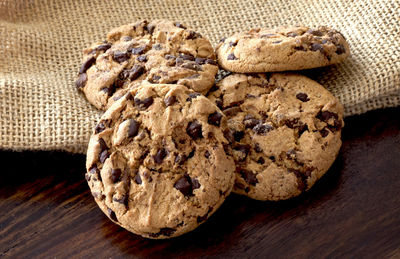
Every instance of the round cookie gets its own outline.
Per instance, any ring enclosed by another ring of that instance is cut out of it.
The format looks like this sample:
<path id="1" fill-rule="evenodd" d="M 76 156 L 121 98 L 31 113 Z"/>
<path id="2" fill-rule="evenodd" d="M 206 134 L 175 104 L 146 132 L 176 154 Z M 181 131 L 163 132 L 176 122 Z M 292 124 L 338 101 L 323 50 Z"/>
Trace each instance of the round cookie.
<path id="1" fill-rule="evenodd" d="M 247 73 L 270 72 L 278 71 L 299 70 L 320 67 L 329 65 L 343 61 L 350 53 L 349 46 L 342 34 L 336 30 L 325 27 L 321 27 L 314 29 L 307 27 L 293 26 L 291 27 L 282 27 L 274 29 L 253 29 L 247 32 L 237 33 L 230 37 L 222 40 L 217 47 L 216 52 L 218 57 L 218 61 L 221 67 L 232 72 Z"/>
<path id="2" fill-rule="evenodd" d="M 95 129 L 89 143 L 86 164 L 87 169 L 86 178 L 96 202 L 102 210 L 111 220 L 132 232 L 150 238 L 158 239 L 178 236 L 194 229 L 214 213 L 233 189 L 235 166 L 232 157 L 225 153 L 228 143 L 223 134 L 226 129 L 226 118 L 218 108 L 207 98 L 181 85 L 159 85 L 147 84 L 131 89 L 105 112 Z"/>
<path id="3" fill-rule="evenodd" d="M 216 103 L 228 118 L 228 130 L 226 137 L 230 142 L 234 159 L 236 163 L 236 180 L 234 192 L 259 200 L 282 200 L 291 198 L 311 188 L 316 181 L 326 172 L 334 161 L 339 151 L 341 144 L 341 129 L 343 125 L 343 108 L 339 101 L 328 91 L 316 82 L 304 76 L 287 73 L 273 73 L 271 74 L 232 74 L 219 81 L 208 95 L 209 99 Z"/>
<path id="4" fill-rule="evenodd" d="M 114 29 L 108 33 L 106 41 L 94 44 L 90 47 L 84 50 L 83 62 L 76 81 L 76 87 L 84 92 L 87 99 L 98 108 L 104 110 L 124 94 L 128 88 L 135 87 L 135 83 L 145 80 L 151 83 L 176 84 L 182 84 L 200 93 L 206 93 L 213 84 L 218 68 L 213 47 L 208 40 L 198 33 L 185 27 L 180 23 L 174 23 L 169 21 L 161 20 L 150 22 L 144 20 L 133 24 L 125 25 Z"/>

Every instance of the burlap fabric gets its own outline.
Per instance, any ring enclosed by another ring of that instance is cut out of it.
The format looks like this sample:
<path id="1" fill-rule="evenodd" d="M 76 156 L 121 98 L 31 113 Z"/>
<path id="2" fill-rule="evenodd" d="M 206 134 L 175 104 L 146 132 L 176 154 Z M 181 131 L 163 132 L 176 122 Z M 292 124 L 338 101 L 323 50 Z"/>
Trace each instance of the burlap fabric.
<path id="1" fill-rule="evenodd" d="M 212 0 L 172 1 L 76 1 L 56 0 L 52 1 L 32 0 L 0 0 L 0 148 L 18 150 L 64 150 L 72 152 L 84 153 L 93 127 L 101 114 L 78 93 L 74 86 L 75 77 L 80 65 L 81 50 L 91 43 L 104 39 L 107 31 L 114 27 L 144 18 L 148 19 L 163 18 L 181 21 L 205 35 L 215 44 L 224 36 L 254 27 L 273 27 L 288 24 L 329 25 L 343 32 L 351 45 L 352 55 L 346 62 L 338 65 L 305 72 L 330 90 L 344 103 L 346 115 L 360 114 L 373 109 L 400 105 L 400 5 L 398 0 L 387 0 L 351 1 L 347 0 L 319 1 L 296 0 L 288 1 L 216 1 Z"/>

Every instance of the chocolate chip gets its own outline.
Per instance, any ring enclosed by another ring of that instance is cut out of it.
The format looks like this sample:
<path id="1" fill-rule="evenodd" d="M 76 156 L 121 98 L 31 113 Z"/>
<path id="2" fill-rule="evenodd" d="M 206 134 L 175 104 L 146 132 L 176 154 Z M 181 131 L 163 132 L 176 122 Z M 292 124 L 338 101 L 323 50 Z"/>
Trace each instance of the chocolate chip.
<path id="1" fill-rule="evenodd" d="M 240 162 L 242 162 L 246 160 L 247 156 L 250 151 L 250 145 L 236 145 L 234 148 L 234 150 L 241 152 L 242 154 L 239 159 Z"/>
<path id="2" fill-rule="evenodd" d="M 124 36 L 122 40 L 125 41 L 131 41 L 132 39 L 132 37 L 128 36 Z"/>
<path id="3" fill-rule="evenodd" d="M 145 55 L 141 55 L 136 58 L 139 62 L 146 62 L 147 60 L 147 56 Z"/>
<path id="4" fill-rule="evenodd" d="M 157 43 L 159 44 L 155 44 L 151 47 L 156 50 L 161 50 L 162 48 L 161 44 Z"/>
<path id="5" fill-rule="evenodd" d="M 157 151 L 156 155 L 153 156 L 153 158 L 156 164 L 161 164 L 164 159 L 168 154 L 167 150 L 166 150 L 163 148 L 162 148 Z"/>
<path id="6" fill-rule="evenodd" d="M 107 158 L 108 158 L 110 154 L 108 150 L 105 150 L 101 152 L 99 156 L 99 161 L 102 163 L 104 163 Z"/>
<path id="7" fill-rule="evenodd" d="M 324 52 L 324 49 L 322 45 L 317 43 L 313 43 L 311 46 L 311 50 L 313 51 L 317 51 Z"/>
<path id="8" fill-rule="evenodd" d="M 187 157 L 187 159 L 189 159 L 193 157 L 195 153 L 196 149 L 193 149 L 189 154 Z"/>
<path id="9" fill-rule="evenodd" d="M 159 237 L 161 235 L 167 236 L 171 236 L 176 230 L 171 228 L 161 228 L 159 232 L 157 233 L 149 233 L 149 236 L 154 237 Z"/>
<path id="10" fill-rule="evenodd" d="M 274 44 L 277 44 L 283 42 L 280 40 L 278 41 L 271 42 Z"/>
<path id="11" fill-rule="evenodd" d="M 150 106 L 153 104 L 153 97 L 148 97 L 142 100 L 138 98 L 134 98 L 134 102 L 136 107 L 140 110 L 145 110 Z"/>
<path id="12" fill-rule="evenodd" d="M 184 60 L 195 61 L 195 57 L 193 55 L 180 53 L 179 56 L 179 58 L 182 58 Z"/>
<path id="13" fill-rule="evenodd" d="M 304 174 L 297 170 L 293 169 L 288 169 L 288 172 L 291 173 L 295 174 L 298 180 L 298 189 L 302 191 L 304 191 L 307 187 L 307 178 L 308 178 L 306 174 L 312 175 L 310 174 L 312 173 L 308 173 Z"/>
<path id="14" fill-rule="evenodd" d="M 220 122 L 223 116 L 222 114 L 218 112 L 215 112 L 211 114 L 208 117 L 208 123 L 216 126 L 220 126 Z"/>
<path id="15" fill-rule="evenodd" d="M 113 58 L 116 62 L 121 63 L 129 59 L 130 57 L 130 53 L 128 52 L 122 52 L 117 50 L 117 51 L 114 52 L 113 57 Z"/>
<path id="16" fill-rule="evenodd" d="M 340 43 L 337 47 L 336 52 L 336 54 L 340 55 L 345 53 L 346 52 L 345 47 L 341 44 Z"/>
<path id="17" fill-rule="evenodd" d="M 139 47 L 130 49 L 131 53 L 135 55 L 139 55 L 144 53 L 144 51 L 146 48 L 145 46 L 141 46 Z"/>
<path id="18" fill-rule="evenodd" d="M 80 88 L 84 87 L 87 81 L 87 74 L 85 73 L 81 74 L 79 74 L 78 78 L 75 83 L 76 88 L 80 89 Z"/>
<path id="19" fill-rule="evenodd" d="M 177 164 L 181 165 L 182 164 L 187 160 L 187 156 L 183 154 L 179 154 L 177 155 L 176 156 L 174 162 Z"/>
<path id="20" fill-rule="evenodd" d="M 158 83 L 158 82 L 161 77 L 157 75 L 153 75 L 152 77 L 147 80 L 151 83 Z"/>
<path id="21" fill-rule="evenodd" d="M 91 179 L 91 176 L 87 173 L 85 173 L 85 178 L 88 183 Z"/>
<path id="22" fill-rule="evenodd" d="M 175 22 L 174 25 L 179 28 L 186 29 L 186 27 L 180 23 L 179 22 Z"/>
<path id="23" fill-rule="evenodd" d="M 306 102 L 310 100 L 308 97 L 308 95 L 304 93 L 298 93 L 296 96 L 296 98 L 302 101 L 302 102 Z"/>
<path id="24" fill-rule="evenodd" d="M 252 115 L 246 115 L 244 118 L 243 122 L 246 129 L 249 128 L 253 129 L 256 125 L 261 124 L 262 121 L 254 118 Z"/>
<path id="25" fill-rule="evenodd" d="M 114 221 L 118 222 L 115 212 L 109 208 L 107 208 L 107 210 L 109 218 L 110 218 Z"/>
<path id="26" fill-rule="evenodd" d="M 128 131 L 128 137 L 131 138 L 129 137 L 134 137 L 138 134 L 140 123 L 139 123 L 135 120 L 134 119 L 130 119 Z"/>
<path id="27" fill-rule="evenodd" d="M 195 93 L 191 93 L 187 95 L 189 96 L 186 101 L 192 101 L 190 100 L 195 99 L 199 96 L 201 96 L 201 94 L 196 92 Z"/>
<path id="28" fill-rule="evenodd" d="M 206 60 L 206 58 L 195 58 L 195 62 L 200 65 L 201 65 L 205 64 Z"/>
<path id="29" fill-rule="evenodd" d="M 255 142 L 254 149 L 256 152 L 257 153 L 261 153 L 263 150 L 257 142 L 256 144 Z"/>
<path id="30" fill-rule="evenodd" d="M 202 71 L 202 70 L 201 66 L 195 63 L 191 62 L 189 63 L 184 63 L 180 66 L 183 68 L 184 68 L 196 71 Z"/>
<path id="31" fill-rule="evenodd" d="M 192 31 L 190 31 L 188 37 L 187 35 L 186 39 L 193 39 L 193 40 L 198 38 L 202 38 L 202 35 L 199 33 Z"/>
<path id="32" fill-rule="evenodd" d="M 123 204 L 126 206 L 128 206 L 128 196 L 124 195 L 119 199 L 115 197 L 114 196 L 113 201 Z"/>
<path id="33" fill-rule="evenodd" d="M 181 192 L 184 196 L 192 196 L 193 194 L 193 190 L 196 189 L 200 188 L 200 185 L 197 179 L 193 179 L 187 174 L 186 174 L 183 176 L 175 182 L 174 187 L 175 188 Z"/>
<path id="34" fill-rule="evenodd" d="M 259 160 L 258 158 L 257 163 L 262 164 L 266 163 L 265 162 L 265 161 L 263 157 L 259 157 Z"/>
<path id="35" fill-rule="evenodd" d="M 298 124 L 298 118 L 296 118 L 289 120 L 285 121 L 285 125 L 290 128 L 292 129 L 295 128 L 295 125 Z"/>
<path id="36" fill-rule="evenodd" d="M 222 37 L 224 38 L 221 38 L 219 42 L 221 43 L 225 42 L 226 38 L 227 37 Z"/>
<path id="37" fill-rule="evenodd" d="M 105 51 L 109 49 L 110 47 L 111 49 L 111 44 L 107 43 L 105 44 L 100 45 L 95 48 L 96 51 Z"/>
<path id="38" fill-rule="evenodd" d="M 327 122 L 330 120 L 328 119 L 335 118 L 333 119 L 338 119 L 338 115 L 335 113 L 328 111 L 321 111 L 317 114 L 316 118 L 322 121 Z"/>
<path id="39" fill-rule="evenodd" d="M 235 141 L 238 142 L 244 137 L 244 133 L 246 132 L 242 131 L 235 131 L 233 134 Z"/>
<path id="40" fill-rule="evenodd" d="M 227 129 L 223 131 L 224 138 L 225 137 L 228 141 L 229 143 L 233 143 L 235 141 L 234 136 L 231 130 L 229 129 Z"/>
<path id="41" fill-rule="evenodd" d="M 269 159 L 273 162 L 275 162 L 276 161 L 275 156 L 270 156 Z"/>
<path id="42" fill-rule="evenodd" d="M 215 60 L 211 59 L 206 59 L 205 64 L 216 65 L 217 65 L 217 62 Z"/>
<path id="43" fill-rule="evenodd" d="M 142 180 L 139 172 L 137 172 L 134 179 L 137 184 L 141 184 L 142 182 Z"/>
<path id="44" fill-rule="evenodd" d="M 294 32 L 290 32 L 285 36 L 290 37 L 294 37 L 298 36 L 298 34 Z"/>
<path id="45" fill-rule="evenodd" d="M 147 25 L 145 27 L 144 25 L 144 29 L 150 34 L 153 34 L 155 27 L 154 25 Z"/>
<path id="46" fill-rule="evenodd" d="M 324 129 L 320 130 L 320 133 L 323 138 L 326 138 L 324 137 L 328 136 L 329 132 L 326 128 L 322 128 Z"/>
<path id="47" fill-rule="evenodd" d="M 264 34 L 259 37 L 264 38 L 269 38 L 277 35 L 275 34 Z"/>
<path id="48" fill-rule="evenodd" d="M 120 179 L 120 177 L 122 173 L 121 169 L 112 169 L 110 175 L 110 177 L 113 182 L 113 183 L 117 183 Z"/>
<path id="49" fill-rule="evenodd" d="M 266 133 L 272 130 L 273 128 L 274 127 L 268 124 L 260 124 L 256 125 L 253 129 L 253 130 L 256 134 L 261 135 Z"/>
<path id="50" fill-rule="evenodd" d="M 237 107 L 232 107 L 224 109 L 223 112 L 226 116 L 233 116 L 242 111 L 241 108 L 236 106 Z"/>
<path id="51" fill-rule="evenodd" d="M 255 174 L 251 171 L 243 169 L 239 169 L 239 172 L 241 176 L 246 182 L 247 183 L 254 186 L 258 183 L 258 181 Z"/>
<path id="52" fill-rule="evenodd" d="M 218 106 L 221 110 L 223 106 L 223 101 L 220 99 L 216 99 L 215 103 L 217 106 L 217 108 Z"/>
<path id="53" fill-rule="evenodd" d="M 230 47 L 236 46 L 237 44 L 237 42 L 229 42 L 228 45 Z"/>
<path id="54" fill-rule="evenodd" d="M 105 126 L 109 123 L 108 119 L 107 121 L 101 121 L 96 125 L 95 130 L 95 134 L 97 134 L 104 131 L 105 130 L 107 126 Z"/>
<path id="55" fill-rule="evenodd" d="M 176 101 L 177 100 L 176 96 L 172 95 L 164 99 L 164 102 L 167 107 L 173 105 Z"/>
<path id="56" fill-rule="evenodd" d="M 232 53 L 228 55 L 227 60 L 237 60 L 236 56 Z"/>
<path id="57" fill-rule="evenodd" d="M 315 36 L 323 36 L 323 33 L 322 32 L 318 30 L 313 30 L 311 29 L 306 32 Z"/>
<path id="58" fill-rule="evenodd" d="M 308 125 L 306 124 L 302 124 L 298 127 L 298 131 L 299 137 L 306 131 L 308 131 Z"/>
<path id="59" fill-rule="evenodd" d="M 82 65 L 79 71 L 79 74 L 87 73 L 85 72 L 95 63 L 96 59 L 94 56 L 92 56 L 86 60 Z"/>
<path id="60" fill-rule="evenodd" d="M 292 149 L 291 149 L 287 151 L 286 154 L 287 159 L 296 159 L 296 152 L 297 154 L 296 150 Z"/>
<path id="61" fill-rule="evenodd" d="M 145 71 L 145 70 L 144 66 L 140 65 L 135 65 L 129 72 L 129 78 L 130 80 L 134 80 L 141 76 Z"/>
<path id="62" fill-rule="evenodd" d="M 208 150 L 206 150 L 204 156 L 207 158 L 209 158 L 211 154 L 210 154 Z"/>

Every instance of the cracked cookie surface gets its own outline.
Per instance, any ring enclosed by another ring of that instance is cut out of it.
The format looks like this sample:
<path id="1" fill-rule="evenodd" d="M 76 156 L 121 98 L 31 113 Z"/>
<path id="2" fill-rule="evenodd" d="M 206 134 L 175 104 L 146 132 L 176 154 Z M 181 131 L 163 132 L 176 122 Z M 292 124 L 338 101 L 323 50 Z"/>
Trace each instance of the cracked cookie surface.
<path id="1" fill-rule="evenodd" d="M 304 76 L 287 73 L 274 73 L 270 74 L 230 74 L 215 85 L 207 96 L 227 115 L 229 131 L 225 131 L 226 138 L 230 141 L 232 152 L 236 165 L 236 179 L 234 192 L 259 200 L 283 200 L 296 196 L 308 189 L 326 172 L 334 161 L 339 151 L 341 144 L 341 129 L 343 125 L 343 108 L 339 101 L 323 87 L 316 82 Z"/>
<path id="2" fill-rule="evenodd" d="M 181 84 L 203 94 L 207 92 L 214 82 L 214 78 L 218 70 L 214 50 L 209 41 L 199 33 L 187 28 L 180 23 L 161 20 L 150 22 L 144 20 L 135 23 L 121 26 L 108 33 L 107 38 L 104 42 L 96 43 L 83 51 L 83 61 L 75 84 L 78 89 L 82 90 L 89 102 L 98 108 L 104 110 L 124 94 L 128 88 L 137 86 L 143 79 L 152 83 L 169 84 Z"/>
<path id="3" fill-rule="evenodd" d="M 270 72 L 307 69 L 325 66 L 340 62 L 349 56 L 350 53 L 349 46 L 344 37 L 341 33 L 333 29 L 322 26 L 316 29 L 300 26 L 292 26 L 288 27 L 281 27 L 274 29 L 253 29 L 247 32 L 237 33 L 230 37 L 221 40 L 216 50 L 218 61 L 221 67 L 232 72 L 245 73 Z"/>
<path id="4" fill-rule="evenodd" d="M 132 232 L 150 238 L 167 238 L 177 236 L 194 229 L 212 215 L 230 193 L 234 183 L 234 163 L 232 157 L 225 152 L 228 143 L 223 134 L 227 127 L 226 116 L 207 98 L 181 85 L 160 85 L 146 84 L 130 90 L 107 110 L 97 125 L 89 142 L 86 165 L 87 169 L 86 178 L 95 200 L 104 213 L 113 221 Z"/>

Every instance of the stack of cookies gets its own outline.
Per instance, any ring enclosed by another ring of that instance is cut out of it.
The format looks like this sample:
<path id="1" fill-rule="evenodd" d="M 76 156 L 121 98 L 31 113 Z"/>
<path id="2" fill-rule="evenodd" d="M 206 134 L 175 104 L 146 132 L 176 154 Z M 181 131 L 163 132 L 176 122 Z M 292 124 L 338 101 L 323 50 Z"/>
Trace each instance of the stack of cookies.
<path id="1" fill-rule="evenodd" d="M 324 27 L 315 30 L 304 27 L 289 27 L 272 30 L 256 29 L 234 35 L 221 41 L 215 52 L 209 40 L 180 23 L 159 20 L 151 22 L 142 21 L 117 28 L 108 33 L 106 41 L 94 44 L 85 50 L 76 85 L 85 95 L 88 101 L 105 112 L 95 128 L 88 145 L 86 178 L 96 202 L 111 220 L 132 232 L 148 238 L 160 239 L 178 236 L 192 230 L 204 222 L 213 214 L 232 191 L 254 199 L 278 201 L 291 198 L 309 189 L 329 168 L 338 154 L 341 144 L 340 136 L 343 123 L 343 108 L 337 99 L 318 83 L 304 76 L 291 73 L 269 73 L 277 71 L 296 70 L 325 66 L 342 61 L 349 55 L 349 47 L 340 32 Z M 217 75 L 219 68 L 225 71 Z"/>

